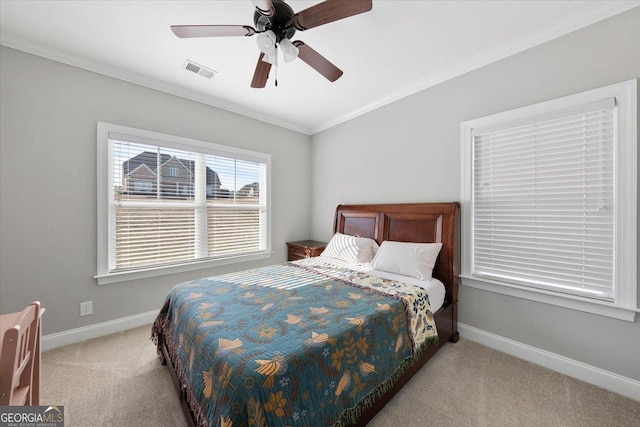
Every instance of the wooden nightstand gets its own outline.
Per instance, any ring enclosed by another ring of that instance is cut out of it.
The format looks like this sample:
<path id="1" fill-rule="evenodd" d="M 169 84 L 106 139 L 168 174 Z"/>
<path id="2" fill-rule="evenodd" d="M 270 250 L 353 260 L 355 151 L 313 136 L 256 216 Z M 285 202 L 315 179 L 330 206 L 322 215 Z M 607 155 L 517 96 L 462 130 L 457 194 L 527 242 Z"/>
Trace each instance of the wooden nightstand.
<path id="1" fill-rule="evenodd" d="M 309 240 L 305 240 L 305 241 L 287 242 L 288 250 L 288 261 L 291 261 L 306 258 L 318 256 L 323 252 L 327 244 L 328 243 L 322 242 Z"/>

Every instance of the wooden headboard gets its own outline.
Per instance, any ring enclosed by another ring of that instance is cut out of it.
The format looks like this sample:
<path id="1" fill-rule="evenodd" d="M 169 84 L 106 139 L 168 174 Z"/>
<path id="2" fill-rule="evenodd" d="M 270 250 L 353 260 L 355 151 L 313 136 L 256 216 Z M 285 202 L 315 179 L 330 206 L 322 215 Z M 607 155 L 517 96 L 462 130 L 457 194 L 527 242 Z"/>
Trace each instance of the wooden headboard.
<path id="1" fill-rule="evenodd" d="M 380 244 L 386 240 L 406 242 L 429 243 L 442 242 L 443 246 L 433 271 L 433 276 L 443 282 L 446 288 L 445 304 L 457 302 L 460 247 L 459 249 L 459 214 L 460 204 L 456 202 L 446 203 L 382 204 L 358 205 L 339 205 L 336 210 L 334 225 L 334 232 L 375 239 Z"/>

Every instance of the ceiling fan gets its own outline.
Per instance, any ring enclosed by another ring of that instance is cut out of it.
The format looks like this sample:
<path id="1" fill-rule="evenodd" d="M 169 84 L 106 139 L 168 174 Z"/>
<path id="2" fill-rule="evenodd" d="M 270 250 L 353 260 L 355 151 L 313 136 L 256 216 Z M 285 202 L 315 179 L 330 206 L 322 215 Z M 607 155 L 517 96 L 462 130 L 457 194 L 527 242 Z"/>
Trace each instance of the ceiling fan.
<path id="1" fill-rule="evenodd" d="M 252 36 L 257 34 L 257 43 L 261 51 L 251 84 L 252 88 L 264 88 L 273 64 L 277 66 L 277 50 L 280 49 L 285 62 L 289 62 L 298 57 L 308 64 L 331 82 L 335 81 L 343 74 L 341 70 L 305 43 L 298 40 L 292 42 L 291 39 L 296 31 L 302 31 L 345 18 L 370 11 L 372 7 L 372 0 L 328 0 L 310 7 L 297 13 L 283 0 L 251 0 L 255 6 L 254 21 L 255 28 L 245 25 L 177 25 L 171 26 L 173 33 L 180 38 L 209 37 L 244 36 Z"/>

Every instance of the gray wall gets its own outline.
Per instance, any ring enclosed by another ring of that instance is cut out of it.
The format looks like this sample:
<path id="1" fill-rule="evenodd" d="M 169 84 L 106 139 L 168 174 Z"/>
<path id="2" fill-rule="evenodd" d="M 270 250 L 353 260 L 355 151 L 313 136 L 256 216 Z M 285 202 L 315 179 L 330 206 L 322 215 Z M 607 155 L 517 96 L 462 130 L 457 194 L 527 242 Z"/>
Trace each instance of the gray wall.
<path id="1" fill-rule="evenodd" d="M 212 107 L 7 48 L 1 47 L 0 55 L 0 313 L 13 312 L 38 298 L 46 308 L 43 334 L 49 334 L 158 309 L 173 284 L 199 277 L 262 265 L 284 262 L 286 258 L 286 241 L 308 238 L 310 227 L 310 137 Z M 272 154 L 272 244 L 274 252 L 270 259 L 143 280 L 98 286 L 93 277 L 96 273 L 96 121 L 107 122 L 244 148 Z M 79 318 L 79 302 L 93 299 L 94 315 Z"/>
<path id="2" fill-rule="evenodd" d="M 460 196 L 459 129 L 463 121 L 640 76 L 640 7 L 631 11 L 459 77 L 310 137 L 204 105 L 10 49 L 0 47 L 0 312 L 15 311 L 37 298 L 48 308 L 44 324 L 44 335 L 157 309 L 173 284 L 205 275 L 285 261 L 284 241 L 307 238 L 329 240 L 335 206 L 340 203 L 436 201 L 458 200 Z M 272 222 L 274 256 L 268 260 L 98 287 L 93 277 L 96 270 L 96 121 L 103 121 L 265 152 L 272 154 Z M 635 379 L 640 381 L 640 321 L 629 323 L 464 287 L 460 291 L 460 322 Z M 80 318 L 78 302 L 94 300 L 94 315 Z"/>
<path id="3" fill-rule="evenodd" d="M 639 77 L 640 67 L 640 7 L 625 13 L 453 79 L 312 136 L 312 238 L 325 241 L 331 237 L 334 208 L 339 203 L 423 202 L 460 200 L 460 125 L 463 121 Z M 465 324 L 631 378 L 640 380 L 640 321 L 630 323 L 461 286 L 459 320 Z"/>

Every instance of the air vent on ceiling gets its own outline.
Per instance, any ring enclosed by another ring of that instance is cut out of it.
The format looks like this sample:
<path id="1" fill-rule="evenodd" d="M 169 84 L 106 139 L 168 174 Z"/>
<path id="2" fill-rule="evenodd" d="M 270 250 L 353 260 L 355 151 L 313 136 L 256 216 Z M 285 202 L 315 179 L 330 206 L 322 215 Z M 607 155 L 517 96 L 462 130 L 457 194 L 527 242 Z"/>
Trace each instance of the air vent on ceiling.
<path id="1" fill-rule="evenodd" d="M 183 68 L 189 71 L 209 79 L 213 77 L 217 74 L 217 71 L 209 69 L 189 60 L 186 60 L 183 66 Z"/>

